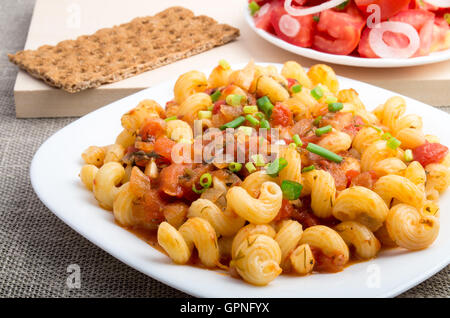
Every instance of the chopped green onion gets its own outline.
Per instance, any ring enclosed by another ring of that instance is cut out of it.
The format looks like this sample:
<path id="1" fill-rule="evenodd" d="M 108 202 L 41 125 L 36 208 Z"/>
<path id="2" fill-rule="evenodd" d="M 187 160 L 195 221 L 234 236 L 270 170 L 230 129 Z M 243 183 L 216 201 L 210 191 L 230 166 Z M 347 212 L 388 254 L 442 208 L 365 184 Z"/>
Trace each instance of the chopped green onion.
<path id="1" fill-rule="evenodd" d="M 311 93 L 311 94 L 316 100 L 320 100 L 323 96 L 323 91 L 321 87 L 320 86 L 316 86 L 316 87 L 312 89 L 310 93 Z"/>
<path id="2" fill-rule="evenodd" d="M 221 96 L 221 92 L 220 90 L 216 90 L 210 97 L 211 97 L 212 102 L 216 102 L 220 97 Z"/>
<path id="3" fill-rule="evenodd" d="M 212 181 L 212 177 L 210 173 L 206 173 L 201 176 L 199 181 L 200 185 L 204 188 L 209 188 L 211 185 Z"/>
<path id="4" fill-rule="evenodd" d="M 267 96 L 263 96 L 257 100 L 257 104 L 260 109 L 269 117 L 271 116 L 273 107 L 274 107 Z"/>
<path id="5" fill-rule="evenodd" d="M 338 102 L 338 99 L 334 96 L 329 95 L 326 97 L 326 101 L 325 101 L 327 104 L 336 103 Z"/>
<path id="6" fill-rule="evenodd" d="M 232 121 L 225 124 L 220 127 L 220 130 L 224 130 L 228 128 L 236 128 L 243 124 L 245 120 L 245 117 L 241 116 L 238 117 Z"/>
<path id="7" fill-rule="evenodd" d="M 203 193 L 206 189 L 207 188 L 203 188 L 199 190 L 197 189 L 195 183 L 192 185 L 192 188 L 193 192 L 197 193 L 195 194 L 199 194 Z"/>
<path id="8" fill-rule="evenodd" d="M 394 137 L 390 138 L 387 142 L 387 147 L 394 150 L 398 148 L 400 146 L 401 142 L 402 141 L 400 141 Z"/>
<path id="9" fill-rule="evenodd" d="M 288 146 L 289 148 L 296 149 L 297 147 L 298 146 L 294 143 L 290 143 Z"/>
<path id="10" fill-rule="evenodd" d="M 281 185 L 281 189 L 283 194 L 283 197 L 288 200 L 295 200 L 299 198 L 302 191 L 303 187 L 300 183 L 293 181 L 287 180 L 283 180 Z"/>
<path id="11" fill-rule="evenodd" d="M 385 133 L 380 137 L 384 140 L 388 140 L 393 137 L 392 136 L 389 132 L 388 132 Z"/>
<path id="12" fill-rule="evenodd" d="M 252 114 L 258 112 L 258 107 L 255 105 L 251 105 L 253 106 L 244 106 L 243 110 L 245 114 Z"/>
<path id="13" fill-rule="evenodd" d="M 313 19 L 315 22 L 319 22 L 320 20 L 320 16 L 318 15 L 314 16 L 313 15 Z"/>
<path id="14" fill-rule="evenodd" d="M 208 112 L 209 111 L 212 111 L 214 108 L 214 104 L 210 105 L 207 107 Z"/>
<path id="15" fill-rule="evenodd" d="M 310 165 L 312 166 L 304 167 L 301 171 L 302 173 L 311 171 L 315 170 L 315 166 L 314 165 Z"/>
<path id="16" fill-rule="evenodd" d="M 266 119 L 262 119 L 260 122 L 260 127 L 263 128 L 270 129 L 270 125 L 269 123 Z"/>
<path id="17" fill-rule="evenodd" d="M 256 119 L 256 118 L 251 115 L 246 115 L 245 118 L 246 120 L 252 124 L 252 125 L 257 126 L 260 124 L 260 121 Z"/>
<path id="18" fill-rule="evenodd" d="M 245 98 L 244 96 L 235 94 L 231 94 L 226 97 L 226 103 L 229 105 L 233 106 L 237 106 L 241 105 L 242 100 Z"/>
<path id="19" fill-rule="evenodd" d="M 383 133 L 383 130 L 377 127 L 372 125 L 368 125 L 368 127 L 375 129 L 377 132 L 382 133 Z"/>
<path id="20" fill-rule="evenodd" d="M 404 158 L 406 162 L 409 162 L 413 160 L 413 154 L 411 149 L 407 149 L 406 151 L 405 149 Z"/>
<path id="21" fill-rule="evenodd" d="M 319 126 L 322 119 L 322 116 L 318 116 L 313 122 L 314 127 L 315 126 Z"/>
<path id="22" fill-rule="evenodd" d="M 335 153 L 328 150 L 322 147 L 312 143 L 308 143 L 306 149 L 311 152 L 327 159 L 334 162 L 339 163 L 343 161 L 343 158 Z"/>
<path id="23" fill-rule="evenodd" d="M 335 7 L 337 10 L 344 10 L 347 6 L 349 4 L 349 0 L 348 0 L 344 2 Z"/>
<path id="24" fill-rule="evenodd" d="M 252 158 L 253 161 L 257 167 L 265 166 L 265 162 L 264 158 L 262 154 L 255 154 L 257 155 L 253 155 Z"/>
<path id="25" fill-rule="evenodd" d="M 273 162 L 268 165 L 266 169 L 266 173 L 271 176 L 274 177 L 278 176 L 278 173 L 288 165 L 288 163 L 286 159 L 284 158 L 276 158 Z"/>
<path id="26" fill-rule="evenodd" d="M 339 111 L 343 109 L 343 104 L 338 102 L 334 102 L 336 103 L 329 103 L 328 106 L 328 110 L 331 112 L 335 112 Z"/>
<path id="27" fill-rule="evenodd" d="M 315 132 L 316 136 L 320 137 L 321 136 L 332 131 L 332 127 L 331 125 L 327 125 L 327 126 L 322 127 L 315 130 Z"/>
<path id="28" fill-rule="evenodd" d="M 228 169 L 233 172 L 239 172 L 242 168 L 242 164 L 240 163 L 233 162 L 229 164 Z"/>
<path id="29" fill-rule="evenodd" d="M 297 146 L 301 147 L 303 144 L 301 139 L 298 134 L 296 134 L 293 136 L 293 140 Z"/>
<path id="30" fill-rule="evenodd" d="M 220 59 L 222 60 L 219 60 L 219 65 L 225 70 L 227 70 L 231 68 L 230 64 L 224 59 Z"/>
<path id="31" fill-rule="evenodd" d="M 176 116 L 172 116 L 165 119 L 166 122 L 173 120 L 177 120 L 179 118 Z"/>
<path id="32" fill-rule="evenodd" d="M 245 135 L 250 136 L 252 135 L 253 131 L 252 127 L 246 126 L 240 126 L 238 129 L 238 131 L 240 131 L 245 134 Z"/>
<path id="33" fill-rule="evenodd" d="M 251 1 L 253 2 L 249 3 L 249 8 L 252 16 L 258 11 L 260 10 L 260 7 L 255 1 Z"/>
<path id="34" fill-rule="evenodd" d="M 252 164 L 254 163 L 248 162 L 245 166 L 245 167 L 248 171 L 250 173 L 254 172 L 255 170 L 256 172 L 256 169 L 254 165 Z"/>
<path id="35" fill-rule="evenodd" d="M 265 119 L 265 115 L 263 113 L 259 112 L 258 112 L 254 114 L 254 116 L 261 120 L 264 119 Z"/>
<path id="36" fill-rule="evenodd" d="M 212 118 L 212 112 L 210 111 L 199 111 L 198 114 L 198 118 L 201 119 L 207 119 Z"/>
<path id="37" fill-rule="evenodd" d="M 297 85 L 293 85 L 291 88 L 293 93 L 297 93 L 301 92 L 302 88 L 302 85 L 298 84 Z"/>

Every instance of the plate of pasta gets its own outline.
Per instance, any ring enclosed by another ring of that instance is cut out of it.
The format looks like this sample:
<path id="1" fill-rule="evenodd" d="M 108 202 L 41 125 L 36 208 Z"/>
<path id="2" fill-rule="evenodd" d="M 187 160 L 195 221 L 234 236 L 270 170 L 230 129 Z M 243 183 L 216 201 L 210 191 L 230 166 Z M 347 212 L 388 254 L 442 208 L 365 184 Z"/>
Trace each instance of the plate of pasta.
<path id="1" fill-rule="evenodd" d="M 450 196 L 445 191 L 450 183 L 450 157 L 446 145 L 450 144 L 450 115 L 415 100 L 354 80 L 337 76 L 329 65 L 317 64 L 307 70 L 293 60 L 283 64 L 249 63 L 232 67 L 223 59 L 209 72 L 189 71 L 172 80 L 134 94 L 95 111 L 70 124 L 48 139 L 37 151 L 31 165 L 31 181 L 36 194 L 51 211 L 80 234 L 124 263 L 168 285 L 197 297 L 392 297 L 416 285 L 449 264 L 450 228 Z"/>

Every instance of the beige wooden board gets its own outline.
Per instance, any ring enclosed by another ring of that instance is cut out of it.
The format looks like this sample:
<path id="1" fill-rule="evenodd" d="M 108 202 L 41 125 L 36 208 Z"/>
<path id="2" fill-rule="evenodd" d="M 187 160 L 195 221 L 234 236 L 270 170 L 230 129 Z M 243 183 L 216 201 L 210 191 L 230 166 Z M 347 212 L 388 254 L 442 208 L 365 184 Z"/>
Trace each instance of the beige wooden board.
<path id="1" fill-rule="evenodd" d="M 23 71 L 19 72 L 14 89 L 17 117 L 47 117 L 80 116 L 120 98 L 161 82 L 178 76 L 182 73 L 194 69 L 204 69 L 215 65 L 219 59 L 226 58 L 231 64 L 246 62 L 252 58 L 257 62 L 275 62 L 282 63 L 288 60 L 294 60 L 307 67 L 317 63 L 317 61 L 301 57 L 278 48 L 258 37 L 246 24 L 243 13 L 244 8 L 247 4 L 247 0 L 126 0 L 37 0 L 25 48 L 35 49 L 44 44 L 55 44 L 62 40 L 75 38 L 80 35 L 94 33 L 97 29 L 127 22 L 138 16 L 152 15 L 170 6 L 180 5 L 190 9 L 197 15 L 204 14 L 212 17 L 221 23 L 226 23 L 241 29 L 241 36 L 234 42 L 131 78 L 78 93 L 72 94 L 48 86 L 41 81 L 32 77 Z M 376 69 L 331 65 L 338 74 L 386 88 L 436 106 L 450 106 L 450 61 L 436 64 L 406 68 Z"/>

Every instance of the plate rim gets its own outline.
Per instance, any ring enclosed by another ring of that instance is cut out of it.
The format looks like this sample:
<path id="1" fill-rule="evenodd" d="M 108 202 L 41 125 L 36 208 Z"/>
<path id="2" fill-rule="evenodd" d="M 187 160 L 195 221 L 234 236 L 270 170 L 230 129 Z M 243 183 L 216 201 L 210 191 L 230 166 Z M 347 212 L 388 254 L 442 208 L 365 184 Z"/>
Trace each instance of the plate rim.
<path id="1" fill-rule="evenodd" d="M 106 245 L 84 228 L 80 227 L 63 213 L 60 213 L 58 208 L 54 207 L 53 203 L 43 196 L 41 192 L 37 177 L 40 154 L 50 145 L 53 139 L 55 139 L 67 129 L 80 123 L 86 118 L 98 115 L 99 113 L 104 112 L 130 98 L 146 94 L 147 92 L 159 87 L 166 86 L 175 83 L 175 79 L 170 79 L 140 91 L 117 100 L 81 117 L 57 131 L 49 137 L 43 142 L 35 153 L 30 165 L 30 179 L 32 187 L 39 199 L 51 212 L 72 229 L 92 243 L 123 263 L 140 272 L 160 282 L 185 293 L 197 297 L 220 297 L 207 295 L 200 291 L 187 288 L 166 277 L 157 275 L 147 272 L 136 266 L 129 260 L 124 257 L 114 249 Z M 428 268 L 426 272 L 413 281 L 409 281 L 401 284 L 396 288 L 391 289 L 371 297 L 383 298 L 394 297 L 416 286 L 441 270 L 450 263 L 450 254 L 446 258 L 442 258 L 440 262 Z M 361 85 L 370 87 L 392 95 L 400 96 L 416 103 L 424 105 L 442 114 L 450 120 L 450 114 L 444 112 L 434 107 L 414 99 L 385 89 L 377 86 L 346 77 L 338 76 L 338 78 L 347 79 L 358 82 Z M 259 65 L 274 65 L 279 67 L 283 65 L 279 63 L 254 62 Z M 237 63 L 232 67 L 243 67 L 246 63 Z M 149 247 L 159 253 L 155 248 Z M 324 295 L 325 298 L 333 297 Z"/>
<path id="2" fill-rule="evenodd" d="M 255 26 L 254 21 L 247 7 L 245 7 L 244 10 L 245 19 L 250 28 L 260 37 L 273 45 L 297 55 L 309 58 L 315 60 L 339 65 L 343 65 L 355 67 L 374 68 L 402 68 L 425 65 L 433 64 L 450 60 L 450 47 L 446 50 L 432 53 L 430 55 L 410 58 L 406 59 L 370 58 L 366 58 L 344 55 L 340 55 L 321 52 L 313 49 L 300 47 L 289 43 Z"/>

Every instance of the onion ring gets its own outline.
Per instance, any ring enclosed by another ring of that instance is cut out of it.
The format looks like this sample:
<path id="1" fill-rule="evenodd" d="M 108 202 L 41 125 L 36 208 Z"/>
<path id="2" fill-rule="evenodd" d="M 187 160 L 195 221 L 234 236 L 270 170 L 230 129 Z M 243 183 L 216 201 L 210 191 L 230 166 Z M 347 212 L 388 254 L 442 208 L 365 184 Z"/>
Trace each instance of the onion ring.
<path id="1" fill-rule="evenodd" d="M 347 1 L 345 0 L 331 0 L 327 2 L 323 3 L 319 5 L 307 8 L 293 8 L 292 5 L 292 1 L 294 0 L 285 0 L 284 5 L 285 10 L 291 15 L 294 16 L 302 16 L 314 14 L 325 10 L 333 8 L 345 2 Z"/>
<path id="2" fill-rule="evenodd" d="M 279 25 L 280 31 L 284 34 L 289 37 L 293 37 L 297 35 L 300 29 L 300 23 L 294 18 L 288 14 L 286 14 L 281 17 L 279 21 Z"/>
<path id="3" fill-rule="evenodd" d="M 382 58 L 408 58 L 416 53 L 420 46 L 420 38 L 418 33 L 414 27 L 406 23 L 400 22 L 382 22 L 376 27 L 371 29 L 369 36 L 369 44 L 371 48 L 375 54 Z M 408 37 L 409 41 L 409 45 L 404 48 L 396 48 L 389 46 L 385 43 L 383 39 L 383 35 L 386 31 L 390 31 L 395 33 L 399 33 L 403 34 Z"/>

